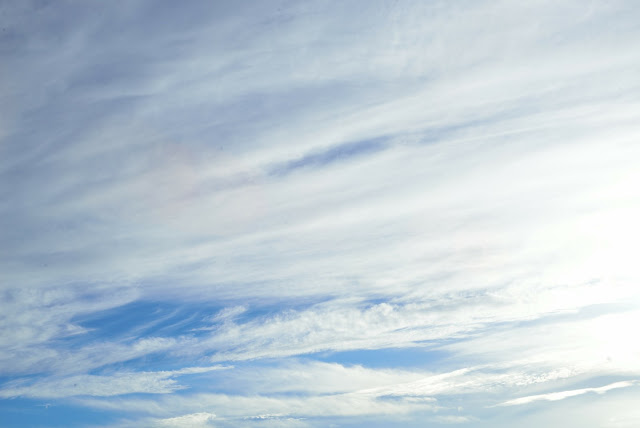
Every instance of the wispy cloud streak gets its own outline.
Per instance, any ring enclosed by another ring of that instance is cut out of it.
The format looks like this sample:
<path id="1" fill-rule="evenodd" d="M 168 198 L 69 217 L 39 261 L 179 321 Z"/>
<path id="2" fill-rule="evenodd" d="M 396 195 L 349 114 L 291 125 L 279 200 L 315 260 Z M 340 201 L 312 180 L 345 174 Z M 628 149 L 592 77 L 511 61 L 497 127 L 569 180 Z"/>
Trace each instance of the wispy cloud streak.
<path id="1" fill-rule="evenodd" d="M 572 397 L 581 395 L 592 392 L 599 394 L 603 394 L 611 390 L 622 388 L 626 388 L 637 384 L 639 381 L 622 381 L 600 387 L 592 388 L 584 388 L 580 389 L 556 392 L 518 398 L 499 404 L 501 406 L 509 406 L 526 404 L 537 401 L 557 401 Z"/>

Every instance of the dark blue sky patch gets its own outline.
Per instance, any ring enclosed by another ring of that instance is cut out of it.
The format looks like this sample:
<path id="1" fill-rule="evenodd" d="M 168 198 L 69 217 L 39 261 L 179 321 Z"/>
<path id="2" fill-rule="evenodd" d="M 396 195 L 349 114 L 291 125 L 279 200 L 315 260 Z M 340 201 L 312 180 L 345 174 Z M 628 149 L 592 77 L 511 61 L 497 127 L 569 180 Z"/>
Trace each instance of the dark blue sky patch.
<path id="1" fill-rule="evenodd" d="M 78 426 L 87 426 L 91 424 L 106 424 L 113 423 L 120 417 L 111 412 L 91 408 L 74 406 L 66 403 L 62 400 L 50 399 L 39 399 L 35 400 L 29 399 L 16 398 L 9 400 L 0 400 L 0 427 L 5 428 L 49 428 Z"/>
<path id="2" fill-rule="evenodd" d="M 282 163 L 273 167 L 270 171 L 268 175 L 277 176 L 283 176 L 302 168 L 318 168 L 338 162 L 342 162 L 354 158 L 375 154 L 388 148 L 385 137 L 374 139 L 348 143 L 335 146 L 323 151 L 310 153 L 300 158 Z"/>
<path id="3" fill-rule="evenodd" d="M 196 305 L 187 308 L 182 305 L 175 305 L 168 303 L 137 301 L 126 305 L 75 319 L 74 322 L 89 330 L 84 338 L 78 337 L 79 341 L 94 340 L 131 336 L 136 337 L 163 336 L 170 336 L 188 333 L 191 329 L 200 324 L 203 318 L 221 308 L 215 308 Z"/>

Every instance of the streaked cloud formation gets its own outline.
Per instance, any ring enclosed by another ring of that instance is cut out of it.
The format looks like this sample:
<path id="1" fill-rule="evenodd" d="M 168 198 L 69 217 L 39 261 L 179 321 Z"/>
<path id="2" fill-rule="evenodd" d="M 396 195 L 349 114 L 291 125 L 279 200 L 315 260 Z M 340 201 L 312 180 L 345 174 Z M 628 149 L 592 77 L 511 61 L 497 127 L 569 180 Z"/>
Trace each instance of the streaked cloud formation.
<path id="1" fill-rule="evenodd" d="M 637 381 L 621 381 L 623 382 L 618 382 L 598 388 L 586 388 L 575 390 L 557 392 L 524 397 L 507 401 L 500 405 L 515 405 L 526 404 L 535 401 L 543 400 L 550 401 L 556 401 L 571 397 L 593 392 L 600 394 L 606 393 L 609 390 L 628 387 L 637 383 Z"/>
<path id="2" fill-rule="evenodd" d="M 632 330 L 640 321 L 640 292 L 636 256 L 640 250 L 640 176 L 639 7 L 632 1 L 434 2 L 153 2 L 140 0 L 120 3 L 26 2 L 2 5 L 0 104 L 0 407 L 3 426 L 202 427 L 420 426 L 457 424 L 477 427 L 524 426 L 636 426 L 640 351 Z"/>

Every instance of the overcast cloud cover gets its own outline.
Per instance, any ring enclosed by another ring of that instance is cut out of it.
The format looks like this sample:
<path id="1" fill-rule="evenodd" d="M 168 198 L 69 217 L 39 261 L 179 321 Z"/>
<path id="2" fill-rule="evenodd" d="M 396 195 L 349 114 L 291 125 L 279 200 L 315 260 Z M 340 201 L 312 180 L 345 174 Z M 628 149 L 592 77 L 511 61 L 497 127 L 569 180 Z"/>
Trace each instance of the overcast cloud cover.
<path id="1" fill-rule="evenodd" d="M 633 1 L 186 1 L 97 1 L 0 1 L 0 425 L 4 427 L 370 427 L 458 425 L 468 427 L 636 427 L 640 425 L 640 341 L 636 338 L 640 317 L 640 3 Z"/>

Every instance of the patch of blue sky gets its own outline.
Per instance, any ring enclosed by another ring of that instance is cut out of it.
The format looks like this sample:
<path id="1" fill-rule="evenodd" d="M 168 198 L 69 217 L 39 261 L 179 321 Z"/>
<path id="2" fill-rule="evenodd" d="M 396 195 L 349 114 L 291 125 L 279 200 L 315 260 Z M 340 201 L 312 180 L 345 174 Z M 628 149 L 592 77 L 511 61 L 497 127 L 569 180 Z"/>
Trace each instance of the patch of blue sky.
<path id="1" fill-rule="evenodd" d="M 388 348 L 369 350 L 364 349 L 338 352 L 324 352 L 311 355 L 315 360 L 331 363 L 337 363 L 343 365 L 360 365 L 371 368 L 395 368 L 399 369 L 446 370 L 447 362 L 450 356 L 448 352 L 430 349 L 428 346 L 415 346 L 417 347 Z"/>
<path id="2" fill-rule="evenodd" d="M 131 303 L 104 311 L 97 312 L 76 317 L 72 322 L 84 329 L 83 333 L 64 337 L 56 339 L 52 344 L 62 349 L 77 350 L 84 347 L 114 341 L 130 345 L 140 338 L 168 338 L 186 336 L 197 336 L 196 329 L 202 326 L 205 319 L 218 309 L 210 306 L 180 304 L 176 305 L 156 302 L 136 301 Z M 174 363 L 176 358 L 160 353 L 153 354 L 131 360 L 127 363 L 133 367 L 144 368 L 148 370 L 167 369 L 166 364 Z M 111 366 L 105 366 L 104 369 L 109 370 Z"/>
<path id="3" fill-rule="evenodd" d="M 175 327 L 175 324 L 194 315 L 202 313 L 202 309 L 195 305 L 178 305 L 162 302 L 136 301 L 129 304 L 99 312 L 84 315 L 72 321 L 89 330 L 88 335 L 91 339 L 115 338 L 129 335 L 132 330 L 136 330 L 136 336 L 152 336 L 163 330 L 168 334 L 179 334 L 188 330 L 191 326 L 181 326 Z"/>
<path id="4" fill-rule="evenodd" d="M 79 405 L 74 405 L 65 400 L 55 399 L 35 399 L 13 398 L 9 400 L 0 400 L 0 425 L 4 428 L 36 428 L 77 427 L 97 425 L 108 425 L 117 422 L 121 417 L 111 412 Z"/>
<path id="5" fill-rule="evenodd" d="M 115 339 L 136 336 L 161 336 L 173 337 L 185 334 L 206 334 L 207 329 L 228 320 L 224 314 L 228 309 L 233 311 L 232 321 L 241 324 L 255 319 L 266 318 L 288 311 L 300 311 L 331 300 L 316 298 L 312 300 L 304 299 L 285 301 L 261 301 L 257 299 L 248 301 L 200 302 L 195 301 L 175 303 L 167 301 L 157 301 L 139 300 L 120 306 L 75 317 L 72 322 L 87 330 L 83 335 L 71 336 L 63 339 L 70 345 L 75 341 L 82 342 L 111 338 Z"/>
<path id="6" fill-rule="evenodd" d="M 335 163 L 353 160 L 357 158 L 375 154 L 388 148 L 386 136 L 374 139 L 340 144 L 323 151 L 313 152 L 296 159 L 273 166 L 270 171 L 270 175 L 277 176 L 283 176 L 301 169 L 310 169 L 321 168 Z"/>

